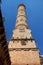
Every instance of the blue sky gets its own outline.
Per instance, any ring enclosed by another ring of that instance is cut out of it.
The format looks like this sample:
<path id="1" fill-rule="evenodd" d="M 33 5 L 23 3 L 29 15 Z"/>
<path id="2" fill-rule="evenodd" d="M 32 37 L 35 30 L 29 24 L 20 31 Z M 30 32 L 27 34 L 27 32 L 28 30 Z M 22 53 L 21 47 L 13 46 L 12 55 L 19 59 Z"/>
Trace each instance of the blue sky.
<path id="1" fill-rule="evenodd" d="M 32 30 L 32 34 L 33 38 L 35 38 L 37 46 L 38 46 L 40 53 L 41 54 L 43 54 L 43 0 L 2 0 L 2 14 L 5 20 L 4 21 L 4 25 L 6 34 L 6 38 L 8 42 L 10 40 L 12 36 L 12 32 L 15 27 L 16 20 L 17 12 L 17 8 L 19 4 L 23 3 L 26 7 L 26 12 L 28 23 L 29 28 Z"/>

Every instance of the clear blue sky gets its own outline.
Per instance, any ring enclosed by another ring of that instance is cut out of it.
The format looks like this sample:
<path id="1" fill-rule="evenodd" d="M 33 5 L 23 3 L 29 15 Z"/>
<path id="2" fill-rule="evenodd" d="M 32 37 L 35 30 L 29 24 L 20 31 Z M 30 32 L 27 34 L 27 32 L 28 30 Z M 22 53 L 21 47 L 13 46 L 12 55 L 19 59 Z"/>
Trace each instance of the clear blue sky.
<path id="1" fill-rule="evenodd" d="M 26 7 L 26 12 L 28 23 L 29 26 L 32 31 L 33 38 L 35 38 L 37 46 L 38 46 L 40 53 L 41 54 L 43 54 L 43 0 L 2 0 L 2 14 L 4 18 L 5 16 L 4 27 L 5 25 L 6 37 L 7 40 L 11 39 L 12 35 L 12 32 L 15 27 L 16 18 L 17 12 L 17 8 L 19 4 L 23 3 Z"/>

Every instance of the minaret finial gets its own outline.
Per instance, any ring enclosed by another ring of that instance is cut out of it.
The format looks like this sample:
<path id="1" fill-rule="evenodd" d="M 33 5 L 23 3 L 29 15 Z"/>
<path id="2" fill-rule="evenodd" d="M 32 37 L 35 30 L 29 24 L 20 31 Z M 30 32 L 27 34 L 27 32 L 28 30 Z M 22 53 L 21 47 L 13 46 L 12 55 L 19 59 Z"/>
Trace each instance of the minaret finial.
<path id="1" fill-rule="evenodd" d="M 28 28 L 27 20 L 26 15 L 26 8 L 24 4 L 20 4 L 18 7 L 18 12 L 16 22 L 16 28 L 25 28 L 23 27 Z"/>
<path id="2" fill-rule="evenodd" d="M 25 10 L 26 8 L 27 7 L 23 4 L 19 4 L 18 7 L 19 9 L 20 6 L 24 6 Z"/>

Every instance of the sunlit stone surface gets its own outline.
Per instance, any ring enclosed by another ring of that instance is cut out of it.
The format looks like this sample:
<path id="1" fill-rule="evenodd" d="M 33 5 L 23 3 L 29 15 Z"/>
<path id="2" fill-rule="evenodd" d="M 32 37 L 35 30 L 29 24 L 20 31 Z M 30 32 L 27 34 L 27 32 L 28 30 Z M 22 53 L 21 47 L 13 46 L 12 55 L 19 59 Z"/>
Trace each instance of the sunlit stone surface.
<path id="1" fill-rule="evenodd" d="M 9 42 L 8 48 L 9 46 L 9 51 L 11 62 L 12 65 L 41 65 L 40 60 L 39 50 L 38 49 L 36 45 L 35 39 L 33 39 L 31 31 L 28 27 L 28 25 L 26 15 L 26 7 L 22 4 L 21 3 L 18 7 L 18 12 L 16 22 L 15 29 L 13 31 L 12 38 Z"/>

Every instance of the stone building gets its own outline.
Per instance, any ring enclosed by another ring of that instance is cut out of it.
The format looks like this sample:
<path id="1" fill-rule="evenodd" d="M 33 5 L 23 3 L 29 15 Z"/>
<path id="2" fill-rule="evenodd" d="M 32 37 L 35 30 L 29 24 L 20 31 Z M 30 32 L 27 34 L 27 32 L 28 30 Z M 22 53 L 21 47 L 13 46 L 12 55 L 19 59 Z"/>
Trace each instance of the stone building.
<path id="1" fill-rule="evenodd" d="M 11 61 L 11 65 L 41 65 L 41 63 L 43 62 L 42 58 L 39 53 L 39 51 L 36 45 L 35 39 L 33 39 L 32 35 L 31 30 L 28 26 L 26 15 L 26 8 L 24 4 L 20 4 L 18 7 L 18 12 L 16 21 L 15 30 L 14 28 L 12 36 L 11 40 L 10 40 L 8 45 L 10 57 Z M 42 60 L 42 62 L 40 61 Z"/>
<path id="2" fill-rule="evenodd" d="M 1 9 L 1 0 L 0 1 L 0 65 L 11 65 L 11 63 L 9 55 L 8 47 L 5 35 L 5 32 L 3 23 L 3 19 Z"/>

